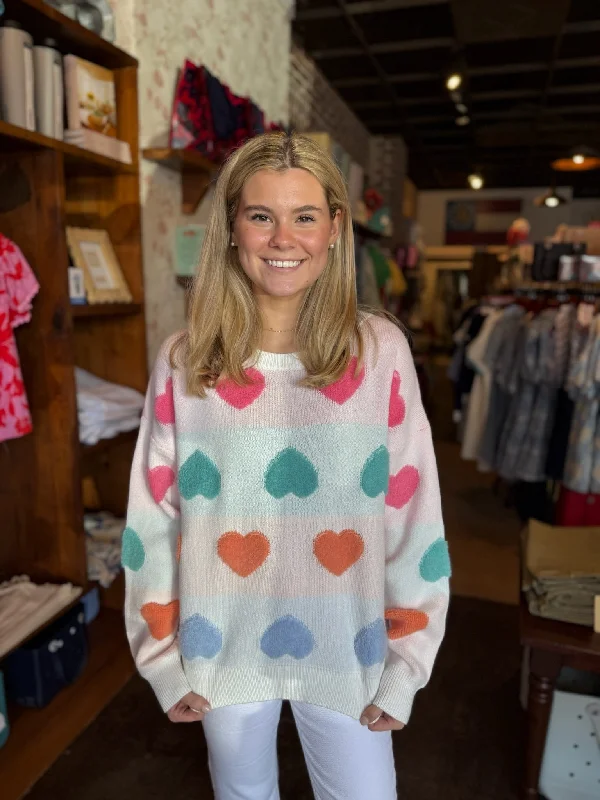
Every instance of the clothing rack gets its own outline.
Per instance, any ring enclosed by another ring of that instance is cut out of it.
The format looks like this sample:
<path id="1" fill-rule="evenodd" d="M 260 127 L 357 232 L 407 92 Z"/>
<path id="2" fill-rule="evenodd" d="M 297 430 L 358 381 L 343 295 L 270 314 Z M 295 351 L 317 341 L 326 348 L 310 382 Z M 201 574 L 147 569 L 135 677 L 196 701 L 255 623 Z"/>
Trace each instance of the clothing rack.
<path id="1" fill-rule="evenodd" d="M 600 295 L 600 283 L 591 283 L 551 281 L 544 282 L 532 281 L 528 281 L 520 284 L 513 289 L 514 297 L 526 297 L 534 299 L 540 296 L 555 296 L 559 300 L 563 298 L 567 300 L 570 298 L 578 299 L 584 301 L 588 300 L 595 301 Z"/>

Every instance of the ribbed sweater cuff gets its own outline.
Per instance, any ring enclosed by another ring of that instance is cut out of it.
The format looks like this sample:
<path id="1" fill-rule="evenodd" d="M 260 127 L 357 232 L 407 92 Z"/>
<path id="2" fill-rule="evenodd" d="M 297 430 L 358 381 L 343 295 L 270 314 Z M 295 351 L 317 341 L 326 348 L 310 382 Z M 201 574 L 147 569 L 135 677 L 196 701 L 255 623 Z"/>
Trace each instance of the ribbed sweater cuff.
<path id="1" fill-rule="evenodd" d="M 379 688 L 375 697 L 373 703 L 395 719 L 406 724 L 409 719 L 416 693 L 421 687 L 415 677 L 410 671 L 407 665 L 393 665 L 385 668 L 381 678 Z"/>
<path id="2" fill-rule="evenodd" d="M 150 684 L 156 695 L 161 708 L 166 712 L 178 702 L 187 694 L 192 691 L 184 672 L 179 651 L 173 651 L 159 658 L 157 663 L 141 668 L 140 673 Z"/>

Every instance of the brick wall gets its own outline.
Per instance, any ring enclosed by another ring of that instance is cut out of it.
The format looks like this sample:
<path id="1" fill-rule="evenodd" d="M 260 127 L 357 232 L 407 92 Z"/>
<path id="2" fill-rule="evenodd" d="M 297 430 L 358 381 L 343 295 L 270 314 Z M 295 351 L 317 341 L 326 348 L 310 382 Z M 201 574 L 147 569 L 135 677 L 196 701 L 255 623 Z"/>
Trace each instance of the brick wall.
<path id="1" fill-rule="evenodd" d="M 294 44 L 291 51 L 290 66 L 289 122 L 293 129 L 299 132 L 314 131 L 326 131 L 349 153 L 352 158 L 367 171 L 369 166 L 369 132 L 328 82 L 313 60 Z"/>
<path id="2" fill-rule="evenodd" d="M 407 149 L 402 137 L 372 136 L 323 75 L 313 60 L 298 45 L 293 45 L 291 50 L 290 73 L 289 121 L 295 131 L 323 131 L 330 134 L 366 172 L 369 184 L 380 191 L 391 210 L 395 233 L 394 240 L 401 241 L 404 227 L 404 219 L 402 213 L 403 187 L 407 164 Z"/>

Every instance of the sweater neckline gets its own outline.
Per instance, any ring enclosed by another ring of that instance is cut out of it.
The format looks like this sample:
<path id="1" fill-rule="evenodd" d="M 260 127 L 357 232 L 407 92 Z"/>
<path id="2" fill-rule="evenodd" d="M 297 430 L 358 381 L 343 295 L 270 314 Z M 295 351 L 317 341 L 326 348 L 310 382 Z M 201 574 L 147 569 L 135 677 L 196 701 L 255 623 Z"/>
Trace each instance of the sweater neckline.
<path id="1" fill-rule="evenodd" d="M 257 356 L 256 367 L 268 370 L 299 370 L 303 369 L 302 363 L 297 353 L 278 353 L 259 350 Z"/>

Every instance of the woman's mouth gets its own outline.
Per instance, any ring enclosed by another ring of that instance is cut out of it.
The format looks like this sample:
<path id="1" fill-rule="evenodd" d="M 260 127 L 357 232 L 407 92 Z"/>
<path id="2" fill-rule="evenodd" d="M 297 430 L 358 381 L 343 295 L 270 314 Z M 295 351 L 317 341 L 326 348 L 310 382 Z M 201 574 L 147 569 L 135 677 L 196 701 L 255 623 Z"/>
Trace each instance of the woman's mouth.
<path id="1" fill-rule="evenodd" d="M 267 259 L 263 259 L 266 264 L 272 269 L 279 271 L 288 271 L 296 269 L 301 266 L 301 265 L 305 259 L 291 260 L 283 260 Z"/>

